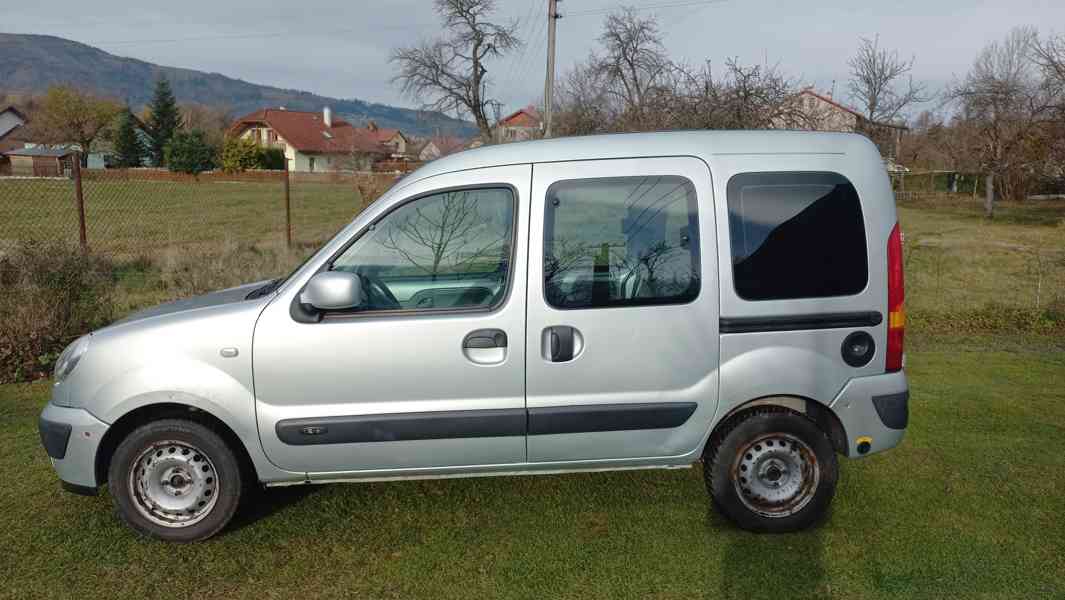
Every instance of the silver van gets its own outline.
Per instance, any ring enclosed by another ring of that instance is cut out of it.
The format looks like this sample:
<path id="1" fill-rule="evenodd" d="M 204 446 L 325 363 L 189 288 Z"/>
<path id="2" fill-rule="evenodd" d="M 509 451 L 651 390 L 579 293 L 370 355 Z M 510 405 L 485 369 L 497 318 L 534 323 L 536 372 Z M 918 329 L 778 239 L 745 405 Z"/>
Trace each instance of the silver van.
<path id="1" fill-rule="evenodd" d="M 64 351 L 56 366 L 53 396 L 40 417 L 40 438 L 66 490 L 93 495 L 106 482 L 119 515 L 138 532 L 173 541 L 203 540 L 225 527 L 249 486 L 686 467 L 702 459 L 705 483 L 715 506 L 743 529 L 772 532 L 792 531 L 814 524 L 828 509 L 838 478 L 837 454 L 857 459 L 898 445 L 908 422 L 908 385 L 903 369 L 904 312 L 901 243 L 892 191 L 879 152 L 865 137 L 844 134 L 785 132 L 675 132 L 558 139 L 485 147 L 436 160 L 403 179 L 288 277 L 158 306 L 82 337 Z"/>

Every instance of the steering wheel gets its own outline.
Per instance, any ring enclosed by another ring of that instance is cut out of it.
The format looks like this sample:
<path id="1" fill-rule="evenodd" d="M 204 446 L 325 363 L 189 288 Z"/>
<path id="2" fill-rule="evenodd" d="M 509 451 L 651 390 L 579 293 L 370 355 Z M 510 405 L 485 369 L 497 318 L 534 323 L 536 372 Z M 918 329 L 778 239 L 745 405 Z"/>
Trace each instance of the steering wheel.
<path id="1" fill-rule="evenodd" d="M 370 306 L 375 309 L 401 309 L 402 306 L 392 293 L 385 283 L 375 276 L 366 274 L 360 274 L 367 284 L 367 294 Z"/>

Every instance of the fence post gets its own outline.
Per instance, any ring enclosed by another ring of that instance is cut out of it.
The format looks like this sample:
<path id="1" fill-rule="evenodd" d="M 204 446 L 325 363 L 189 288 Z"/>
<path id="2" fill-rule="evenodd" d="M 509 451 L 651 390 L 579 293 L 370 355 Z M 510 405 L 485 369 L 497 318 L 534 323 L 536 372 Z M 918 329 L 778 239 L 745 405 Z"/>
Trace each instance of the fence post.
<path id="1" fill-rule="evenodd" d="M 83 192 L 81 168 L 81 152 L 75 152 L 74 155 L 72 168 L 75 185 L 75 197 L 79 220 L 79 240 L 81 251 L 85 254 L 88 249 L 87 244 L 86 221 Z"/>
<path id="2" fill-rule="evenodd" d="M 284 190 L 285 208 L 286 230 L 286 242 L 287 248 L 292 249 L 292 243 L 291 211 L 290 196 L 290 187 L 288 161 L 287 156 L 284 160 Z"/>

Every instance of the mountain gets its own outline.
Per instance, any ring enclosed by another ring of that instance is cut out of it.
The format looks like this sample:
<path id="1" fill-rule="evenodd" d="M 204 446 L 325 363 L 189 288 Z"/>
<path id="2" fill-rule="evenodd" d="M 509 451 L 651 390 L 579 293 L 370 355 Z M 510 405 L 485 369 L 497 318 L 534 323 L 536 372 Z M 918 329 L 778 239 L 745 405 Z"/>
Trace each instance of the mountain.
<path id="1" fill-rule="evenodd" d="M 291 110 L 317 111 L 328 105 L 337 114 L 355 123 L 373 119 L 379 126 L 399 128 L 406 133 L 424 136 L 440 132 L 452 135 L 471 135 L 476 132 L 473 124 L 438 113 L 408 109 L 354 99 L 337 99 L 302 91 L 256 84 L 214 73 L 158 65 L 135 59 L 117 56 L 88 45 L 55 36 L 0 33 L 0 91 L 42 93 L 52 84 L 71 84 L 128 102 L 135 111 L 150 100 L 155 81 L 163 74 L 168 78 L 179 102 L 195 102 L 206 105 L 227 108 L 234 118 L 262 108 L 283 106 Z"/>

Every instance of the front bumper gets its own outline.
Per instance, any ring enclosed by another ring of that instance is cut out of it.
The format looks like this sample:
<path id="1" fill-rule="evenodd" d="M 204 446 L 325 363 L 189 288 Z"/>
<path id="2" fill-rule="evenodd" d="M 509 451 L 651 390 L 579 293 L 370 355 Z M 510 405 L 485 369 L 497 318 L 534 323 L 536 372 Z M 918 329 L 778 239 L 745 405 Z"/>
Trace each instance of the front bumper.
<path id="1" fill-rule="evenodd" d="M 893 448 L 903 439 L 908 421 L 908 382 L 903 370 L 894 373 L 851 379 L 829 406 L 840 420 L 847 437 L 848 456 L 854 458 L 865 456 Z"/>
<path id="2" fill-rule="evenodd" d="M 109 426 L 83 409 L 62 407 L 49 402 L 45 407 L 39 419 L 39 428 L 42 444 L 49 455 L 53 466 L 63 484 L 64 489 L 84 494 L 95 490 L 98 486 L 95 470 L 95 462 L 97 450 Z"/>

